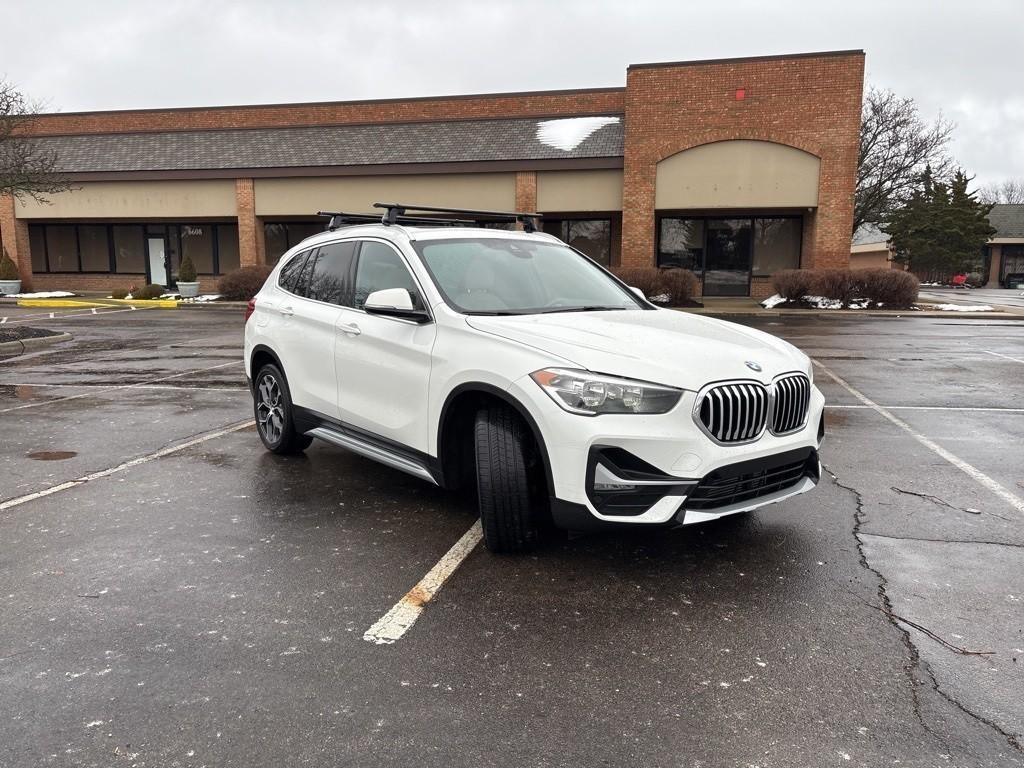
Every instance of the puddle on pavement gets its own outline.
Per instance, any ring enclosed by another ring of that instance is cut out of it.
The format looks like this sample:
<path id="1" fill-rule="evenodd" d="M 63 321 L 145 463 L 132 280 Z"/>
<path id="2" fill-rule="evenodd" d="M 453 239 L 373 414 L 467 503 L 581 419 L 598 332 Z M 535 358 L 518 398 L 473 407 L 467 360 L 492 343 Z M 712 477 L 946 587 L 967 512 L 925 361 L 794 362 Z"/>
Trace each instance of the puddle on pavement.
<path id="1" fill-rule="evenodd" d="M 0 398 L 24 400 L 29 400 L 34 399 L 37 395 L 36 388 L 29 385 L 0 385 Z"/>
<path id="2" fill-rule="evenodd" d="M 848 424 L 848 412 L 841 410 L 826 409 L 825 418 L 826 427 L 842 426 Z"/>
<path id="3" fill-rule="evenodd" d="M 35 451 L 27 454 L 27 458 L 42 461 L 57 461 L 70 459 L 78 455 L 75 451 Z"/>

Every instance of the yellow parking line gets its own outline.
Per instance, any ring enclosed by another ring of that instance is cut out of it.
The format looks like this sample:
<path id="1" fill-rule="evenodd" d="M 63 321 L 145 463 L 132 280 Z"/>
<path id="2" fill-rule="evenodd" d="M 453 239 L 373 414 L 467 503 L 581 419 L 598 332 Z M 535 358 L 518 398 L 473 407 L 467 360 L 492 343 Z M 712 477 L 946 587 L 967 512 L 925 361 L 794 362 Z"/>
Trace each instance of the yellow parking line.
<path id="1" fill-rule="evenodd" d="M 142 308 L 178 308 L 178 301 L 173 299 L 134 300 L 117 299 L 18 299 L 18 306 L 24 307 L 47 308 L 77 308 L 100 307 L 135 306 Z"/>

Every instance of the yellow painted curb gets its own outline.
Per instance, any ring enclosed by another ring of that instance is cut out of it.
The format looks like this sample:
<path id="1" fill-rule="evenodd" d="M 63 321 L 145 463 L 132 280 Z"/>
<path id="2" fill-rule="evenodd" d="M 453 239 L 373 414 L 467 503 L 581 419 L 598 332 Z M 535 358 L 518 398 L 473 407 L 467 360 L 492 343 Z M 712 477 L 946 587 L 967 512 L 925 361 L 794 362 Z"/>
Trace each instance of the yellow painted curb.
<path id="1" fill-rule="evenodd" d="M 80 308 L 126 306 L 134 306 L 140 308 L 178 308 L 178 301 L 173 299 L 135 300 L 100 299 L 96 300 L 90 299 L 18 299 L 18 306 L 40 308 Z"/>
<path id="2" fill-rule="evenodd" d="M 166 308 L 177 308 L 179 302 L 174 299 L 128 300 L 130 299 L 102 299 L 103 302 L 108 305 L 129 305 L 141 307 Z"/>
<path id="3" fill-rule="evenodd" d="M 59 299 L 19 299 L 17 305 L 21 307 L 50 308 L 78 308 L 99 307 L 106 306 L 103 304 L 85 300 Z"/>

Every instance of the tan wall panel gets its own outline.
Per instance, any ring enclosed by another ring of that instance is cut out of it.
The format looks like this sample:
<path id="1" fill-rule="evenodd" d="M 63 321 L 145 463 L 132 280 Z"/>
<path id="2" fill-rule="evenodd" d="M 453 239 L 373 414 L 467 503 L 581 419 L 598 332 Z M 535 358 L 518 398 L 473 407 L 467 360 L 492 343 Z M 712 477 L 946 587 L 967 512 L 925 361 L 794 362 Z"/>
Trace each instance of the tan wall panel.
<path id="1" fill-rule="evenodd" d="M 235 184 L 233 180 L 173 181 L 140 181 L 82 182 L 80 188 L 48 196 L 51 204 L 43 204 L 30 200 L 18 201 L 17 217 L 26 219 L 63 218 L 83 219 L 88 218 L 151 218 L 232 217 L 236 216 Z"/>
<path id="2" fill-rule="evenodd" d="M 513 210 L 515 202 L 515 174 L 450 174 L 394 176 L 268 179 L 255 179 L 257 216 L 296 215 L 312 216 L 319 210 L 337 210 L 351 212 L 371 212 L 373 203 L 379 201 L 484 209 Z"/>
<path id="3" fill-rule="evenodd" d="M 537 173 L 537 210 L 543 212 L 622 211 L 623 172 L 619 170 L 585 170 L 583 171 L 550 171 Z"/>
<path id="4" fill-rule="evenodd" d="M 818 205 L 819 158 L 795 148 L 764 141 L 736 140 L 706 144 L 672 155 L 657 164 L 655 203 L 657 209 L 751 208 L 766 207 L 814 207 Z"/>

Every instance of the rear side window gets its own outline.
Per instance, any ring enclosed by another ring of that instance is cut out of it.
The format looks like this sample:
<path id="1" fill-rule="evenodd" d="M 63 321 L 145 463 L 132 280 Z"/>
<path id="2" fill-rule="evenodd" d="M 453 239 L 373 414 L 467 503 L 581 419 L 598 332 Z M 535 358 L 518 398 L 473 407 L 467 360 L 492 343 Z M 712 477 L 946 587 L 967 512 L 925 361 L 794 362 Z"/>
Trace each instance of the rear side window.
<path id="1" fill-rule="evenodd" d="M 289 260 L 282 268 L 279 274 L 278 283 L 281 288 L 292 293 L 299 294 L 299 290 L 303 268 L 310 252 L 306 251 L 297 255 Z"/>
<path id="2" fill-rule="evenodd" d="M 310 263 L 305 271 L 307 279 L 299 294 L 315 300 L 345 306 L 352 306 L 354 289 L 353 277 L 354 257 L 356 245 L 354 241 L 327 244 L 321 247 L 309 258 Z"/>
<path id="3" fill-rule="evenodd" d="M 415 309 L 423 309 L 424 305 L 417 285 L 401 256 L 391 247 L 382 243 L 373 241 L 363 241 L 360 248 L 355 285 L 354 307 L 361 309 L 364 305 L 368 296 L 375 291 L 393 288 L 404 288 L 409 291 Z"/>

